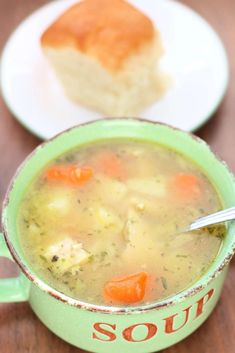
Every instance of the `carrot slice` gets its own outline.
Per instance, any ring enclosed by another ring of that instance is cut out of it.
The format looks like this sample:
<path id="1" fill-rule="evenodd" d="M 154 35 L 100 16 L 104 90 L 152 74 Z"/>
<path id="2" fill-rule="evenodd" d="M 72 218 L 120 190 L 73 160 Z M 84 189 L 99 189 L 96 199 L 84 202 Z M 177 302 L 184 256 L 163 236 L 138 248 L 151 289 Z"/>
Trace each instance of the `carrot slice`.
<path id="1" fill-rule="evenodd" d="M 100 171 L 109 176 L 115 178 L 122 178 L 124 174 L 123 171 L 123 167 L 120 159 L 111 151 L 106 151 L 101 154 L 99 154 L 95 164 L 98 171 Z"/>
<path id="2" fill-rule="evenodd" d="M 176 191 L 178 195 L 184 198 L 189 199 L 195 196 L 199 191 L 199 180 L 197 176 L 192 174 L 179 174 L 175 176 L 173 184 Z"/>
<path id="3" fill-rule="evenodd" d="M 84 183 L 91 179 L 93 175 L 93 170 L 89 167 L 80 167 L 76 165 L 55 165 L 51 167 L 46 171 L 46 179 L 49 181 L 57 181 L 72 185 L 79 185 Z"/>
<path id="4" fill-rule="evenodd" d="M 114 303 L 130 304 L 137 303 L 142 301 L 145 295 L 146 287 L 149 276 L 149 274 L 145 272 L 140 272 L 138 273 L 129 275 L 124 277 L 114 278 L 105 285 L 104 291 L 104 295 L 105 299 Z"/>

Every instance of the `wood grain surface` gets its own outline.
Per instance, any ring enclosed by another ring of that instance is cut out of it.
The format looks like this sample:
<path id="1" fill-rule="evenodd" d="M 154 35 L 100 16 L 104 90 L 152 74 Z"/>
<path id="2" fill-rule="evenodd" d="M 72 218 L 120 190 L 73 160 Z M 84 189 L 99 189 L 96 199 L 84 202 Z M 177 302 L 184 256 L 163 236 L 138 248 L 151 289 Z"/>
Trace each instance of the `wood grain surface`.
<path id="1" fill-rule="evenodd" d="M 214 151 L 226 161 L 231 170 L 235 173 L 235 155 L 234 151 L 235 145 L 235 22 L 235 0 L 181 0 L 186 4 L 201 14 L 216 29 L 223 41 L 228 53 L 231 77 L 228 90 L 222 104 L 214 116 L 197 134 L 208 142 Z M 0 353 L 72 353 L 79 352 L 79 349 L 75 348 L 64 342 L 51 333 L 36 317 L 26 302 L 16 304 L 0 304 Z M 235 353 L 235 260 L 231 264 L 230 269 L 221 298 L 215 310 L 205 324 L 189 337 L 180 343 L 164 351 L 164 353 Z M 0 98 L 0 202 L 2 202 L 8 184 L 16 168 L 33 149 L 39 144 L 40 140 L 32 135 L 19 124 L 9 112 L 1 97 Z M 22 20 L 34 10 L 47 2 L 47 0 L 0 0 L 0 51 L 11 32 Z M 16 266 L 8 261 L 0 259 L 0 273 L 2 277 L 16 274 Z"/>

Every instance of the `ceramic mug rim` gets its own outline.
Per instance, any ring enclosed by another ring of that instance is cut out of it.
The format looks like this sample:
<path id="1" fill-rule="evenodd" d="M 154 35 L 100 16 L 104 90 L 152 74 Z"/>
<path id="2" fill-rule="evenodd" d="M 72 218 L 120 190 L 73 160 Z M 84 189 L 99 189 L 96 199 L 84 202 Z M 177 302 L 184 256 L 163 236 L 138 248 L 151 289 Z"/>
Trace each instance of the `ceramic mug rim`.
<path id="1" fill-rule="evenodd" d="M 16 263 L 27 278 L 40 289 L 56 299 L 66 304 L 93 312 L 99 312 L 107 314 L 132 314 L 162 309 L 173 305 L 193 296 L 209 285 L 225 267 L 230 261 L 233 256 L 235 249 L 235 244 L 233 244 L 232 249 L 228 251 L 222 262 L 214 271 L 209 278 L 204 279 L 204 283 L 200 283 L 205 275 L 209 270 L 209 268 L 204 275 L 197 280 L 191 287 L 181 291 L 162 300 L 145 305 L 137 306 L 120 307 L 100 305 L 94 304 L 73 298 L 56 290 L 47 284 L 41 279 L 31 272 L 31 271 L 22 261 L 11 241 L 9 236 L 5 219 L 2 217 L 2 229 L 5 241 L 12 256 Z M 133 117 L 129 118 L 108 118 L 98 119 L 76 125 L 59 133 L 51 138 L 39 144 L 23 161 L 17 169 L 10 182 L 3 202 L 2 216 L 6 208 L 7 208 L 10 198 L 11 191 L 18 176 L 24 169 L 26 165 L 32 158 L 38 150 L 46 146 L 51 143 L 59 137 L 81 127 L 99 122 L 112 121 L 125 121 L 129 120 L 141 123 L 145 123 L 154 125 L 163 125 L 173 131 L 178 131 L 187 135 L 193 140 L 199 143 L 203 143 L 219 163 L 223 164 L 229 175 L 234 179 L 234 177 L 225 163 L 214 153 L 206 142 L 197 136 L 189 132 L 182 130 L 161 122 L 152 121 L 147 119 Z M 151 141 L 151 139 L 146 138 L 146 141 Z"/>

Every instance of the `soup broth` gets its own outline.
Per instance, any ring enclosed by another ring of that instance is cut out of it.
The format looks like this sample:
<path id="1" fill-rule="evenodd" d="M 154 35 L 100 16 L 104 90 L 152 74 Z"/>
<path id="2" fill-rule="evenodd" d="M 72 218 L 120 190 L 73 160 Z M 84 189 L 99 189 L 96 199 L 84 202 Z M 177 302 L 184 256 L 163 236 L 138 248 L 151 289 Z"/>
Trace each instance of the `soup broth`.
<path id="1" fill-rule="evenodd" d="M 217 193 L 207 178 L 194 163 L 175 152 L 159 145 L 131 140 L 113 140 L 94 143 L 68 152 L 50 163 L 32 183 L 24 195 L 19 212 L 18 225 L 20 240 L 26 257 L 40 278 L 57 290 L 79 300 L 105 305 L 138 305 L 160 300 L 177 293 L 188 287 L 204 274 L 217 255 L 221 245 L 224 228 L 218 227 L 185 233 L 180 232 L 196 218 L 220 210 L 221 206 Z"/>

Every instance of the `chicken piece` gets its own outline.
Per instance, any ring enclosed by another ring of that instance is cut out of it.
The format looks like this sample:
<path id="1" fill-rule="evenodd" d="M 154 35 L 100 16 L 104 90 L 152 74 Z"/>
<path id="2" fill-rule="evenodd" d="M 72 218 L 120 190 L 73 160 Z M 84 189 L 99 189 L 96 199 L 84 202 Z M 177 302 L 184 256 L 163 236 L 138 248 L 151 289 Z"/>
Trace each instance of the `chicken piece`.
<path id="1" fill-rule="evenodd" d="M 51 262 L 53 271 L 57 272 L 62 273 L 66 271 L 74 266 L 78 269 L 83 265 L 87 263 L 91 258 L 91 254 L 83 249 L 83 245 L 75 240 L 68 237 L 57 243 L 53 244 L 49 246 L 44 254 L 47 260 Z"/>
<path id="2" fill-rule="evenodd" d="M 142 269 L 144 269 L 145 265 L 148 261 L 150 262 L 157 258 L 160 249 L 159 244 L 157 247 L 157 243 L 155 235 L 155 230 L 146 220 L 142 215 L 132 208 L 128 210 L 127 222 L 123 231 L 123 235 L 126 241 L 126 246 L 122 254 L 122 258 L 125 263 L 127 263 L 127 266 L 134 264 L 139 264 Z M 146 252 L 148 254 L 146 257 Z"/>

